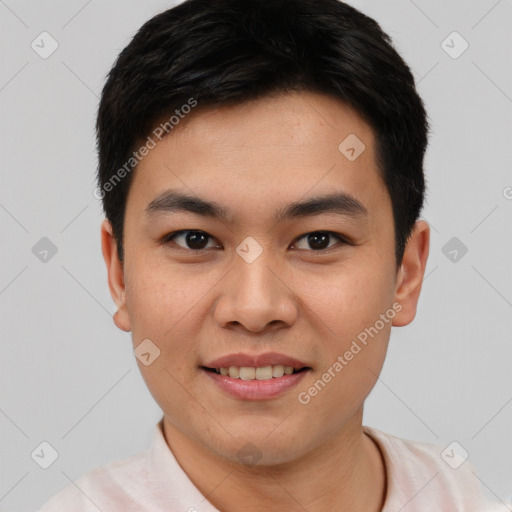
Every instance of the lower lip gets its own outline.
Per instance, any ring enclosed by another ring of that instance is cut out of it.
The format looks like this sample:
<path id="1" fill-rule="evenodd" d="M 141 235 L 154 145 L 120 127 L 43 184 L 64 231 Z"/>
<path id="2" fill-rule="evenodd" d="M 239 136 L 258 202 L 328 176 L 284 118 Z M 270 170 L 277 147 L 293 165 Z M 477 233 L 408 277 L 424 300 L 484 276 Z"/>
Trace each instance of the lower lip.
<path id="1" fill-rule="evenodd" d="M 281 395 L 298 384 L 309 370 L 305 370 L 300 372 L 289 375 L 284 375 L 281 377 L 264 380 L 248 380 L 236 379 L 203 369 L 200 369 L 218 386 L 225 392 L 236 398 L 247 400 L 262 400 L 274 398 Z"/>

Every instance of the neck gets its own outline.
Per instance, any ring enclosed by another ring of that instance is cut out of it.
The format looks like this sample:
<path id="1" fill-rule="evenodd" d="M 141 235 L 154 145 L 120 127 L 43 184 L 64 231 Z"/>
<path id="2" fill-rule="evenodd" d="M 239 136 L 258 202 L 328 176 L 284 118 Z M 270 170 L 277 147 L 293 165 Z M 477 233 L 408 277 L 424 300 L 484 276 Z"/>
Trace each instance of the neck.
<path id="1" fill-rule="evenodd" d="M 269 466 L 246 466 L 219 456 L 201 444 L 187 437 L 164 417 L 164 435 L 169 446 L 180 465 L 200 492 L 221 512 L 235 512 L 243 508 L 244 512 L 255 512 L 263 510 L 277 510 L 319 512 L 335 510 L 342 512 L 381 512 L 385 497 L 386 479 L 385 467 L 380 451 L 372 440 L 362 432 L 362 410 L 341 431 L 334 434 L 297 459 L 287 463 Z"/>

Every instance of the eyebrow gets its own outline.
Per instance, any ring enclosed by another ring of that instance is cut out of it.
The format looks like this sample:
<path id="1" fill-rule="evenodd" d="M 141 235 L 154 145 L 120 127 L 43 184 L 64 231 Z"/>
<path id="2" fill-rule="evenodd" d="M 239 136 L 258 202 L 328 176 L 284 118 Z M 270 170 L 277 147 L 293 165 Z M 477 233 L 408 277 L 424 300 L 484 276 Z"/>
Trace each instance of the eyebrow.
<path id="1" fill-rule="evenodd" d="M 368 214 L 366 207 L 358 200 L 350 194 L 343 192 L 337 192 L 329 194 L 318 196 L 301 201 L 291 203 L 277 210 L 275 217 L 277 222 L 322 214 L 331 213 L 357 218 L 365 218 Z M 207 201 L 199 197 L 185 194 L 175 190 L 167 190 L 149 203 L 145 211 L 148 216 L 154 216 L 160 214 L 184 211 L 205 217 L 217 218 L 225 221 L 228 217 L 228 211 L 214 201 Z"/>

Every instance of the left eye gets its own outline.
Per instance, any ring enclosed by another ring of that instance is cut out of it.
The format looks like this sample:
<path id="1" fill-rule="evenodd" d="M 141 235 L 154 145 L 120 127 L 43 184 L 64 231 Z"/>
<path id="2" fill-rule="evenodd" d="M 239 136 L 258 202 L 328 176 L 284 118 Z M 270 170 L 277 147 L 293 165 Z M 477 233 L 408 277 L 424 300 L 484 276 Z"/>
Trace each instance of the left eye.
<path id="1" fill-rule="evenodd" d="M 325 231 L 315 231 L 302 236 L 294 243 L 294 247 L 303 250 L 311 250 L 311 249 L 316 251 L 326 249 L 332 247 L 333 244 L 331 244 L 333 238 L 340 242 L 344 243 L 345 241 L 342 237 L 331 232 Z M 307 247 L 300 247 L 300 240 L 305 240 Z"/>

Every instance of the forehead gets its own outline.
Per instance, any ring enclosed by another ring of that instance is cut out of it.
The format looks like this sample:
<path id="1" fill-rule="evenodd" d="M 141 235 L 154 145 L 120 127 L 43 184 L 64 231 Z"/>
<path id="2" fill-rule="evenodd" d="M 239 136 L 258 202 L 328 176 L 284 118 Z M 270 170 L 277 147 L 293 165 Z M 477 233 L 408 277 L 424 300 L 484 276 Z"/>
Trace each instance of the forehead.
<path id="1" fill-rule="evenodd" d="M 263 98 L 239 105 L 202 109 L 200 104 L 138 164 L 130 191 L 131 202 L 136 202 L 139 209 L 144 209 L 167 189 L 178 189 L 187 194 L 201 197 L 223 205 L 227 211 L 236 210 L 255 213 L 277 208 L 280 203 L 289 203 L 309 195 L 316 196 L 335 191 L 350 194 L 364 204 L 370 212 L 389 198 L 376 164 L 374 135 L 372 129 L 354 110 L 337 99 L 311 92 L 301 92 Z"/>

